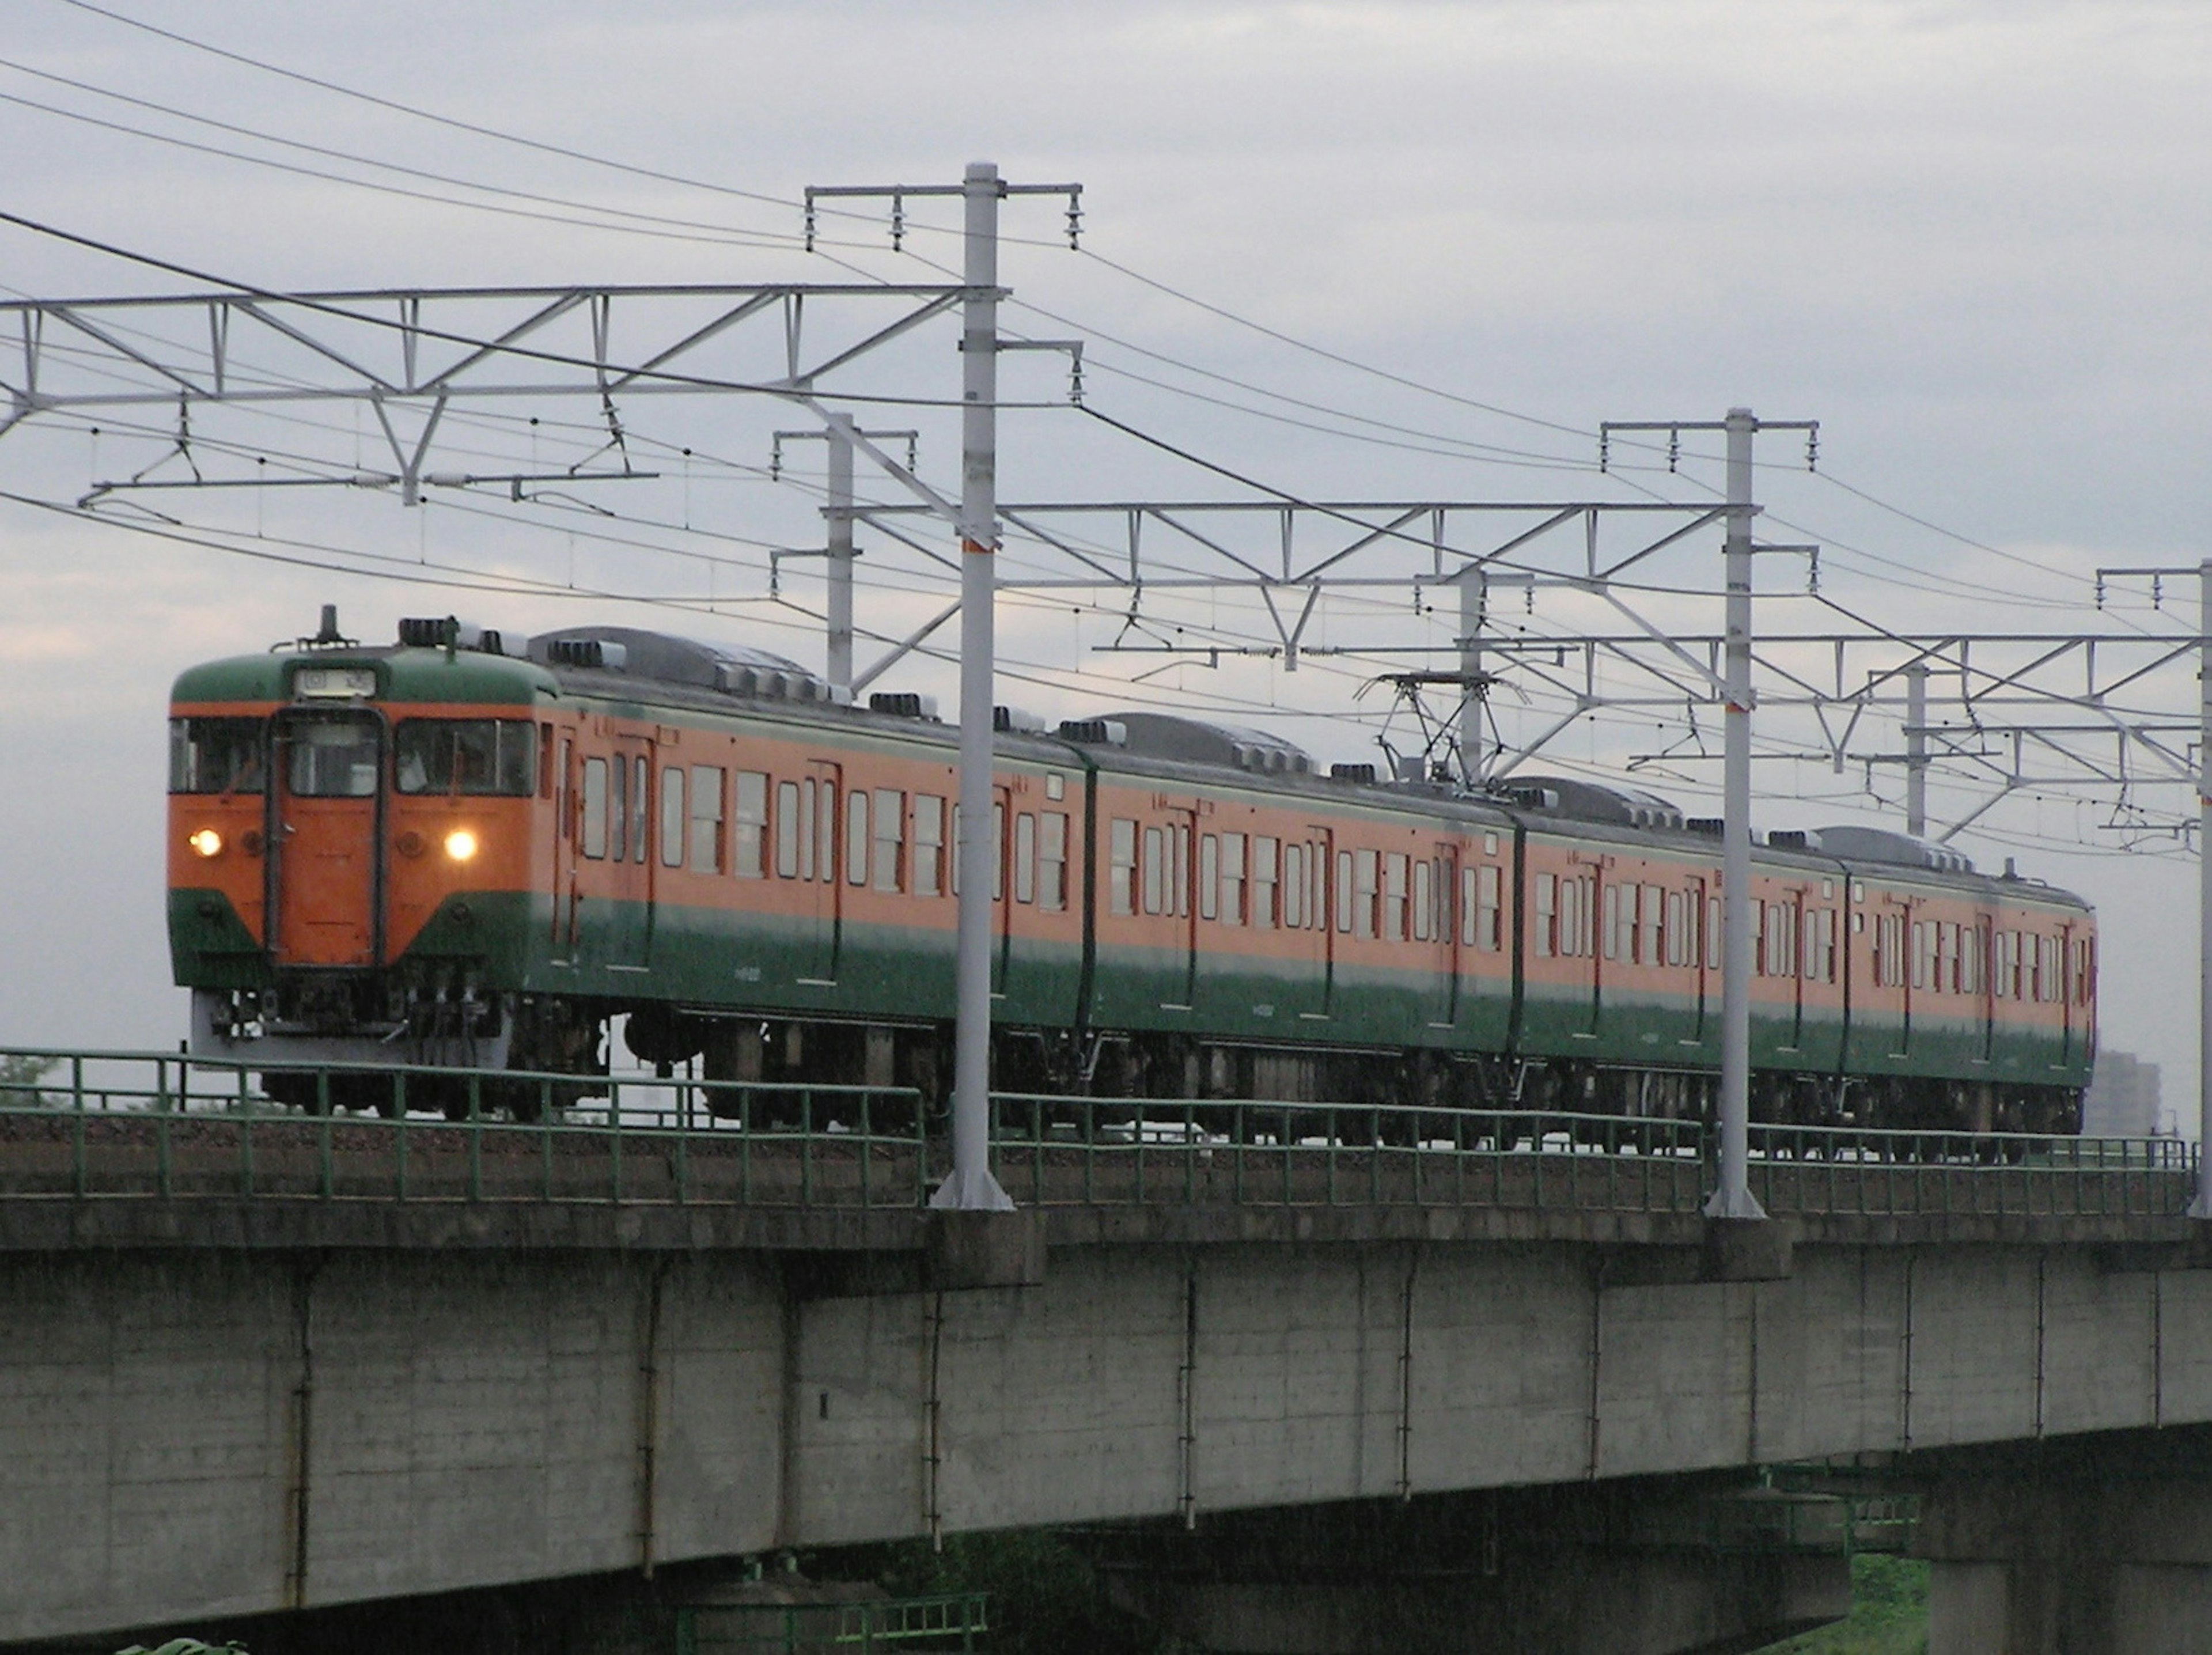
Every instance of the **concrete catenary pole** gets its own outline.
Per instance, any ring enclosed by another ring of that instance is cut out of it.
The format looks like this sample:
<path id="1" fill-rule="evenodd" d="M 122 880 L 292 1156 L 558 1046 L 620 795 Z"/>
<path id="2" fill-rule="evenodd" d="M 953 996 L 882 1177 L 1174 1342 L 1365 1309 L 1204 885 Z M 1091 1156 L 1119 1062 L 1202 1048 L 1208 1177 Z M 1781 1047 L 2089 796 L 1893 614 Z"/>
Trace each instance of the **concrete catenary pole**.
<path id="1" fill-rule="evenodd" d="M 1927 715 L 1927 690 L 1929 670 L 1924 663 L 1916 663 L 1906 670 L 1907 698 L 1905 731 L 1906 759 L 1906 830 L 1910 836 L 1919 837 L 1926 832 Z"/>
<path id="2" fill-rule="evenodd" d="M 833 686 L 849 690 L 854 678 L 854 546 L 852 510 L 854 501 L 853 426 L 848 417 L 832 414 L 827 423 L 828 472 L 826 503 L 829 508 L 826 573 L 827 678 Z"/>
<path id="3" fill-rule="evenodd" d="M 1721 1089 L 1718 1112 L 1722 1146 L 1717 1184 L 1705 1210 L 1709 1218 L 1759 1220 L 1766 1216 L 1748 1185 L 1749 1048 L 1753 909 L 1751 900 L 1751 783 L 1753 496 L 1753 447 L 1758 423 L 1750 409 L 1735 408 L 1726 417 L 1726 495 L 1729 509 L 1725 543 L 1724 678 L 1725 682 L 1723 896 L 1723 948 Z"/>
<path id="4" fill-rule="evenodd" d="M 996 397 L 997 393 L 997 234 L 1002 185 L 995 164 L 975 161 L 964 174 L 964 283 L 970 291 L 963 302 L 963 477 L 958 529 L 962 572 L 957 942 L 951 1173 L 932 1198 L 939 1208 L 1006 1210 L 1012 1207 L 989 1166 L 990 948 L 994 898 L 994 788 Z"/>
<path id="5" fill-rule="evenodd" d="M 2199 565 L 2200 627 L 2200 721 L 2197 788 L 2199 802 L 2200 995 L 2199 1063 L 2200 1116 L 2196 1196 L 2189 1211 L 2191 1218 L 2212 1220 L 2212 876 L 2207 873 L 2212 867 L 2212 558 Z"/>

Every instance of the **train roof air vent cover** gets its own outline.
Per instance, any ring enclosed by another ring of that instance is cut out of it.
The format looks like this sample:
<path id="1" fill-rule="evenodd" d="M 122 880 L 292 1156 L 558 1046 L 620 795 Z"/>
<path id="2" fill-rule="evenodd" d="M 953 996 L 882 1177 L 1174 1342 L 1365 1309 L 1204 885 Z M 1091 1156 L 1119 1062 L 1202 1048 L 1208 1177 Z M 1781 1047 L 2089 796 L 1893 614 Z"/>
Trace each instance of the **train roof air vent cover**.
<path id="1" fill-rule="evenodd" d="M 590 625 L 564 629 L 531 639 L 529 657 L 551 666 L 586 666 L 570 646 L 597 643 L 601 650 L 599 665 L 605 668 L 619 666 L 633 677 L 750 698 L 817 703 L 839 702 L 844 695 L 787 658 L 746 647 L 719 645 L 628 627 Z"/>
<path id="2" fill-rule="evenodd" d="M 1921 867 L 1942 873 L 1970 873 L 1974 871 L 1972 861 L 1959 852 L 1893 831 L 1847 824 L 1819 829 L 1822 848 L 1829 854 L 1845 860 L 1881 862 Z"/>
<path id="3" fill-rule="evenodd" d="M 627 665 L 628 651 L 623 645 L 597 639 L 558 638 L 546 640 L 543 660 L 547 665 L 590 670 L 622 671 Z"/>
<path id="4" fill-rule="evenodd" d="M 1264 773 L 1310 774 L 1314 761 L 1302 749 L 1274 734 L 1239 727 L 1219 725 L 1175 715 L 1136 711 L 1111 713 L 1107 721 L 1122 726 L 1129 751 L 1149 758 Z"/>
<path id="5" fill-rule="evenodd" d="M 914 692 L 877 692 L 870 695 L 867 704 L 871 711 L 887 715 L 913 719 L 935 721 L 939 717 L 935 697 Z"/>
<path id="6" fill-rule="evenodd" d="M 1058 733 L 1064 740 L 1084 745 L 1121 746 L 1127 743 L 1127 728 L 1118 721 L 1105 719 L 1064 720 L 1059 727 Z"/>
<path id="7" fill-rule="evenodd" d="M 1649 830 L 1683 830 L 1685 823 L 1680 808 L 1662 798 L 1638 790 L 1565 777 L 1534 776 L 1516 780 L 1499 789 L 1506 799 L 1528 808 L 1543 809 L 1575 819 L 1613 824 Z M 1547 796 L 1547 802 L 1536 802 L 1530 795 Z"/>

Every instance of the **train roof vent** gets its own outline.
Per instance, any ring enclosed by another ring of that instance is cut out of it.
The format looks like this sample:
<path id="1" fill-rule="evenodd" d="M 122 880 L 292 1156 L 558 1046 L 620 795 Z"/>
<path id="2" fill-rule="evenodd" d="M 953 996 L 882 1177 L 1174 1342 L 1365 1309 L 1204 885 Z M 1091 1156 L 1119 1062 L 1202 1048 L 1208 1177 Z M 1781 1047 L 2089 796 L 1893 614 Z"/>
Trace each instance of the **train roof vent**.
<path id="1" fill-rule="evenodd" d="M 542 658 L 549 665 L 592 670 L 622 671 L 626 666 L 628 653 L 624 645 L 593 639 L 562 639 L 548 640 Z"/>
<path id="2" fill-rule="evenodd" d="M 935 697 L 913 692 L 874 692 L 868 697 L 868 707 L 871 711 L 891 716 L 935 721 L 939 718 L 938 705 Z"/>
<path id="3" fill-rule="evenodd" d="M 846 698 L 825 682 L 786 658 L 746 647 L 718 645 L 635 629 L 616 626 L 581 626 L 559 630 L 530 640 L 530 657 L 550 664 L 585 665 L 565 646 L 599 643 L 602 666 L 613 666 L 612 648 L 621 649 L 623 667 L 631 676 L 748 697 L 805 702 L 832 702 Z"/>
<path id="4" fill-rule="evenodd" d="M 449 616 L 434 618 L 404 618 L 398 624 L 398 643 L 405 648 L 444 648 L 450 640 L 457 648 L 498 655 L 526 654 L 528 642 L 526 636 L 486 628 Z"/>
<path id="5" fill-rule="evenodd" d="M 1059 727 L 1058 733 L 1063 739 L 1078 744 L 1118 746 L 1127 745 L 1127 728 L 1120 721 L 1108 719 L 1064 720 Z"/>
<path id="6" fill-rule="evenodd" d="M 1662 798 L 1638 790 L 1565 777 L 1533 777 L 1516 781 L 1499 789 L 1507 800 L 1528 808 L 1546 810 L 1576 819 L 1615 824 L 1650 830 L 1682 830 L 1685 819 L 1679 807 Z"/>
<path id="7" fill-rule="evenodd" d="M 1803 850 L 1820 848 L 1821 841 L 1818 833 L 1809 835 L 1806 831 L 1771 830 L 1766 836 L 1766 843 L 1771 849 Z"/>
<path id="8" fill-rule="evenodd" d="M 1328 769 L 1331 779 L 1358 783 L 1373 784 L 1376 780 L 1376 767 L 1371 763 L 1333 763 Z"/>
<path id="9" fill-rule="evenodd" d="M 1971 860 L 1961 854 L 1893 831 L 1847 824 L 1819 829 L 1820 843 L 1825 851 L 1844 859 L 1891 863 L 1945 873 L 1970 873 L 1974 871 Z"/>
<path id="10" fill-rule="evenodd" d="M 1725 830 L 1725 818 L 1686 818 L 1684 823 L 1685 831 L 1699 836 L 1716 838 L 1723 837 Z"/>
<path id="11" fill-rule="evenodd" d="M 1128 751 L 1152 758 L 1274 774 L 1311 774 L 1315 767 L 1311 758 L 1295 745 L 1269 733 L 1204 721 L 1169 714 L 1130 711 L 1113 713 L 1107 721 L 1121 725 Z"/>
<path id="12" fill-rule="evenodd" d="M 1051 727 L 1042 716 L 1021 709 L 996 704 L 994 708 L 994 731 L 1001 733 L 1042 734 Z"/>

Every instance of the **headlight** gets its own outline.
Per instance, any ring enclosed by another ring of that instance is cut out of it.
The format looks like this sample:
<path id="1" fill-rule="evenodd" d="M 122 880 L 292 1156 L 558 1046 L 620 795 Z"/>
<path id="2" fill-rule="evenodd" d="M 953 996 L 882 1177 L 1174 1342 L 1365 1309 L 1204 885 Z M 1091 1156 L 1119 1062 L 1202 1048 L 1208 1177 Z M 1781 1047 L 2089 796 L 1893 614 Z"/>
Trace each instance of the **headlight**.
<path id="1" fill-rule="evenodd" d="M 454 861 L 465 862 L 473 858 L 479 849 L 479 838 L 472 830 L 462 828 L 452 831 L 445 837 L 444 846 L 447 855 Z"/>
<path id="2" fill-rule="evenodd" d="M 223 839 L 219 832 L 210 828 L 204 828 L 191 834 L 187 840 L 188 846 L 199 856 L 210 859 L 220 854 L 223 848 Z"/>

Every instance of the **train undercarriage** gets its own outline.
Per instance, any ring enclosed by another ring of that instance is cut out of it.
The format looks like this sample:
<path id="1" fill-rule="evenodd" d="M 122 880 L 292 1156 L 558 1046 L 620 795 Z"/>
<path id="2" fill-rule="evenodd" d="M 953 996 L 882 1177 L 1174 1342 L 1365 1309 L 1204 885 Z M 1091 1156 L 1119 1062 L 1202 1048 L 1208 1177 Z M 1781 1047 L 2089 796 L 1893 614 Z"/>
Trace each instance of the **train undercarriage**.
<path id="1" fill-rule="evenodd" d="M 195 992 L 194 1055 L 301 1066 L 263 1072 L 269 1097 L 297 1108 L 422 1108 L 532 1119 L 605 1093 L 613 1019 L 623 1019 L 623 1044 L 659 1075 L 781 1088 L 867 1088 L 917 1092 L 932 1117 L 943 1111 L 953 1064 L 950 1025 L 729 1014 L 539 995 L 479 995 L 465 982 L 405 984 L 366 976 L 290 980 L 270 990 Z M 1194 1124 L 1245 1131 L 1258 1113 L 1237 1104 L 1336 1104 L 1376 1111 L 1368 1130 L 1407 1141 L 1437 1136 L 1425 1114 L 1524 1110 L 1597 1120 L 1703 1121 L 1715 1110 L 1718 1078 L 1712 1070 L 1485 1054 L 1220 1043 L 1170 1033 L 999 1028 L 993 1041 L 994 1092 L 1034 1103 L 1001 1105 L 1032 1122 L 1052 1117 L 1051 1098 L 1188 1101 L 1218 1107 Z M 1752 1117 L 1757 1123 L 1812 1128 L 2070 1135 L 2081 1129 L 2077 1090 L 1911 1076 L 1858 1076 L 1758 1069 L 1752 1078 Z M 761 1125 L 787 1127 L 856 1112 L 857 1100 L 830 1092 L 810 1098 L 769 1091 L 744 1105 Z M 477 1083 L 415 1074 L 396 1088 L 393 1066 L 506 1070 L 550 1079 Z M 708 1090 L 710 1105 L 736 1114 L 739 1089 Z M 878 1126 L 891 1128 L 879 1099 L 871 1104 Z"/>

